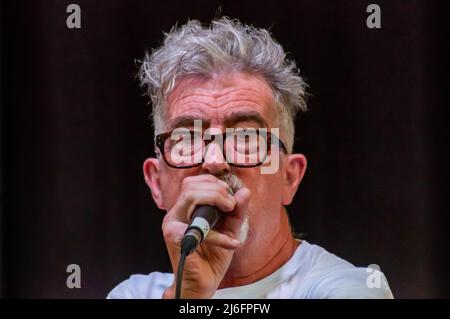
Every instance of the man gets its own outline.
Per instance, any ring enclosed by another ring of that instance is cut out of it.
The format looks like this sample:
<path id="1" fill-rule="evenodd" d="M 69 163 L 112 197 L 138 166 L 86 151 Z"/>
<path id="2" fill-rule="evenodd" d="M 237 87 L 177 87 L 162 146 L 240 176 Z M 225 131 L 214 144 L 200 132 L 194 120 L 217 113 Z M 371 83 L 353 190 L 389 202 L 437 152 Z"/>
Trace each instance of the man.
<path id="1" fill-rule="evenodd" d="M 383 273 L 356 267 L 321 248 L 294 237 L 285 207 L 291 203 L 307 167 L 305 155 L 292 153 L 294 137 L 294 118 L 298 110 L 306 110 L 305 97 L 305 84 L 299 74 L 294 62 L 287 59 L 281 46 L 275 42 L 266 30 L 253 28 L 227 18 L 215 20 L 208 29 L 194 20 L 179 28 L 174 28 L 167 34 L 163 45 L 145 57 L 140 70 L 140 78 L 152 101 L 157 158 L 150 158 L 145 161 L 143 169 L 146 182 L 158 207 L 167 212 L 163 221 L 162 230 L 174 273 L 177 273 L 180 256 L 180 243 L 196 207 L 203 205 L 215 206 L 224 213 L 221 220 L 195 251 L 187 257 L 182 279 L 181 298 L 393 298 Z M 176 282 L 174 274 L 154 272 L 149 275 L 134 275 L 111 291 L 107 298 L 174 298 Z M 368 276 L 379 276 L 374 285 L 369 283 Z M 240 186 L 231 185 L 230 178 Z"/>

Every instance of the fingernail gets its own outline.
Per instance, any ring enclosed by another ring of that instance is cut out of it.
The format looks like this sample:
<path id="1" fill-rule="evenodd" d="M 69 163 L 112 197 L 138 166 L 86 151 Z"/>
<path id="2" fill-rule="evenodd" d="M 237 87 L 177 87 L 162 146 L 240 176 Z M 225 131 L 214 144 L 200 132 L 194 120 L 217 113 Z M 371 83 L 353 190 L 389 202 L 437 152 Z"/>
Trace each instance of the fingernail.
<path id="1" fill-rule="evenodd" d="M 229 208 L 234 208 L 235 204 L 235 203 L 233 200 L 229 200 L 228 199 L 227 204 Z"/>
<path id="2" fill-rule="evenodd" d="M 240 246 L 240 241 L 235 239 L 233 239 L 232 242 L 233 245 L 237 247 Z"/>

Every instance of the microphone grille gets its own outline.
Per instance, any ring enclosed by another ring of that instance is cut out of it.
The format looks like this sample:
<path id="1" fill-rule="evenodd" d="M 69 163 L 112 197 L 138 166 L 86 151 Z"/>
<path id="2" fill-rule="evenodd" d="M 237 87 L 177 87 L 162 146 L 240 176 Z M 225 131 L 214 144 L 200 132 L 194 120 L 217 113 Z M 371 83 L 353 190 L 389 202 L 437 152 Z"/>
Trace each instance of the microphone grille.
<path id="1" fill-rule="evenodd" d="M 226 173 L 218 176 L 217 177 L 225 182 L 229 185 L 229 189 L 228 190 L 230 194 L 234 194 L 237 191 L 242 187 L 243 187 L 243 183 L 237 176 L 230 173 Z"/>

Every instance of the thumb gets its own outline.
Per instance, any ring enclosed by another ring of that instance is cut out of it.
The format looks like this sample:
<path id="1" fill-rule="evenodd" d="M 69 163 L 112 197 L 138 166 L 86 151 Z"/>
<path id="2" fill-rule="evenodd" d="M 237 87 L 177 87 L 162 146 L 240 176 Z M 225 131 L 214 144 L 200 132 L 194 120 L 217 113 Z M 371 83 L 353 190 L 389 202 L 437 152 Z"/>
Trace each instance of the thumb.
<path id="1" fill-rule="evenodd" d="M 247 188 L 245 187 L 241 187 L 234 195 L 234 196 L 237 202 L 236 207 L 234 211 L 234 214 L 247 214 L 248 207 L 251 195 L 251 191 Z"/>

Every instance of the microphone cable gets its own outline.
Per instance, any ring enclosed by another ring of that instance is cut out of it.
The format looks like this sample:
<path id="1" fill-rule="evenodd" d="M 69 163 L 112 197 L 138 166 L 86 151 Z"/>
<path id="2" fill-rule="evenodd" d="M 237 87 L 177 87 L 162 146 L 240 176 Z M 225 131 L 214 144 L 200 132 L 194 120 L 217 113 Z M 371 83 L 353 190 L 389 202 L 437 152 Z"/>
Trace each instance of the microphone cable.
<path id="1" fill-rule="evenodd" d="M 198 245 L 201 240 L 201 237 L 197 237 L 192 235 L 189 235 L 184 237 L 181 243 L 181 253 L 177 271 L 176 282 L 176 286 L 175 299 L 181 299 L 182 282 L 182 278 L 186 259 L 186 257 L 192 253 L 196 249 Z M 200 231 L 196 231 L 201 235 L 202 236 Z"/>
<path id="2" fill-rule="evenodd" d="M 186 258 L 187 257 L 186 253 L 183 253 L 182 251 L 180 258 L 177 272 L 176 287 L 175 299 L 181 299 L 182 279 L 183 272 Z"/>

